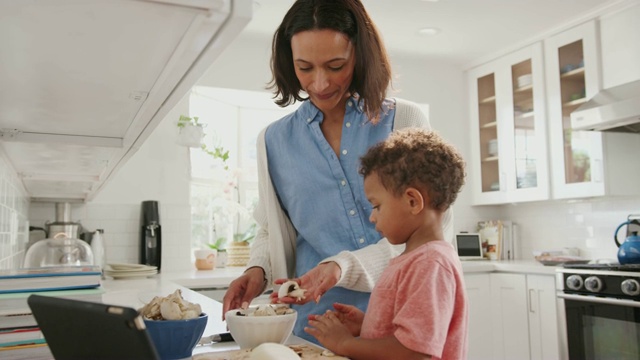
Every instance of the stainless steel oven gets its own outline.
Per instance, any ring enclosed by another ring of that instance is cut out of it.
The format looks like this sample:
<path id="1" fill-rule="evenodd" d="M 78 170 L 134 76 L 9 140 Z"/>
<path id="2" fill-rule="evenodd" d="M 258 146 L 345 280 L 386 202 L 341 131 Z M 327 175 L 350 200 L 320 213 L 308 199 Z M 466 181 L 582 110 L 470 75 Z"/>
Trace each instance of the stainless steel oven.
<path id="1" fill-rule="evenodd" d="M 558 278 L 563 286 L 558 288 L 557 296 L 563 303 L 566 325 L 566 345 L 565 354 L 570 359 L 588 360 L 593 359 L 631 359 L 636 360 L 640 359 L 640 265 L 598 264 L 566 264 L 558 272 Z"/>

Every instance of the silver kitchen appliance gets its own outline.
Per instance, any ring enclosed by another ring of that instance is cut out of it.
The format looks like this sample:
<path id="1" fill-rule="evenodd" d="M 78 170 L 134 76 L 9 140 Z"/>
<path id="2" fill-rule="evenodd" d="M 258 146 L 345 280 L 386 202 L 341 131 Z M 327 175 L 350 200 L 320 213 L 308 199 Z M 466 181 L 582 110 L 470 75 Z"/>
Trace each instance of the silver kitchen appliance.
<path id="1" fill-rule="evenodd" d="M 566 329 L 565 350 L 569 359 L 640 359 L 640 264 L 566 264 L 558 270 L 558 285 L 557 296 L 564 311 Z"/>
<path id="2" fill-rule="evenodd" d="M 67 202 L 55 203 L 55 221 L 52 222 L 46 221 L 44 227 L 29 226 L 29 241 L 26 248 L 27 252 L 31 246 L 40 241 L 53 238 L 59 234 L 64 234 L 66 238 L 74 239 L 91 240 L 89 239 L 84 239 L 83 229 L 81 223 L 71 221 L 71 204 Z"/>
<path id="3" fill-rule="evenodd" d="M 81 231 L 82 227 L 80 223 L 76 223 L 71 221 L 71 205 L 67 202 L 62 203 L 56 203 L 55 206 L 56 210 L 55 215 L 55 221 L 51 223 L 45 223 L 47 229 L 48 237 L 52 237 L 59 233 L 64 233 L 70 238 L 79 238 Z"/>
<path id="4" fill-rule="evenodd" d="M 620 132 L 640 133 L 640 79 L 629 83 L 601 90 L 601 91 L 571 113 L 571 125 L 574 130 L 588 130 Z"/>

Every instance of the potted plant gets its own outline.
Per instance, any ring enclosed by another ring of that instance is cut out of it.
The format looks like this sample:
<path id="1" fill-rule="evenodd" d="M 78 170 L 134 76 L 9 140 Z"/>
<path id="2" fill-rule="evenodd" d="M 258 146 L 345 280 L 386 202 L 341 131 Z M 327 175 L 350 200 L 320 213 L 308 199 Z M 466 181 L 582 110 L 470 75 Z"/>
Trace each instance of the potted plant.
<path id="1" fill-rule="evenodd" d="M 252 223 L 243 233 L 235 233 L 233 236 L 233 241 L 227 245 L 227 266 L 246 266 L 249 260 L 250 248 L 252 240 L 255 238 L 257 230 L 257 223 Z"/>
<path id="2" fill-rule="evenodd" d="M 202 143 L 202 140 L 204 136 L 204 132 L 203 125 L 198 122 L 199 117 L 191 117 L 184 115 L 180 115 L 177 125 L 179 129 L 179 136 L 177 142 L 179 144 L 185 146 L 198 148 L 204 146 Z"/>
<path id="3" fill-rule="evenodd" d="M 226 267 L 227 261 L 227 255 L 226 250 L 224 246 L 226 242 L 226 238 L 221 236 L 217 238 L 214 244 L 209 243 L 205 245 L 211 249 L 216 251 L 217 253 L 216 267 L 221 268 Z"/>

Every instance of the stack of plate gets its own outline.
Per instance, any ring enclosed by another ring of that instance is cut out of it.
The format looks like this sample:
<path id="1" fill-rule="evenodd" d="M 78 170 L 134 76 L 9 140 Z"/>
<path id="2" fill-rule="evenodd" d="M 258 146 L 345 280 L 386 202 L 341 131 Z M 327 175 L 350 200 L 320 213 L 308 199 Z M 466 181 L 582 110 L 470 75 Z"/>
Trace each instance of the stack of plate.
<path id="1" fill-rule="evenodd" d="M 105 269 L 104 274 L 115 279 L 126 278 L 148 277 L 157 274 L 157 267 L 140 264 L 131 264 L 113 263 L 109 263 Z"/>

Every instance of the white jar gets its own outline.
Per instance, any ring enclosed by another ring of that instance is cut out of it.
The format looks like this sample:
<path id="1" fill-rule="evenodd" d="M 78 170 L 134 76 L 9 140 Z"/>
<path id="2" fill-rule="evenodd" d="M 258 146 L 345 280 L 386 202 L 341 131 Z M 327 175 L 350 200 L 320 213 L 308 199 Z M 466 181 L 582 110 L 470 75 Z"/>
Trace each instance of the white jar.
<path id="1" fill-rule="evenodd" d="M 94 264 L 100 267 L 101 271 L 105 268 L 106 264 L 106 253 L 104 241 L 103 236 L 103 229 L 97 229 L 93 235 L 91 241 L 91 248 L 93 253 L 94 259 Z"/>

